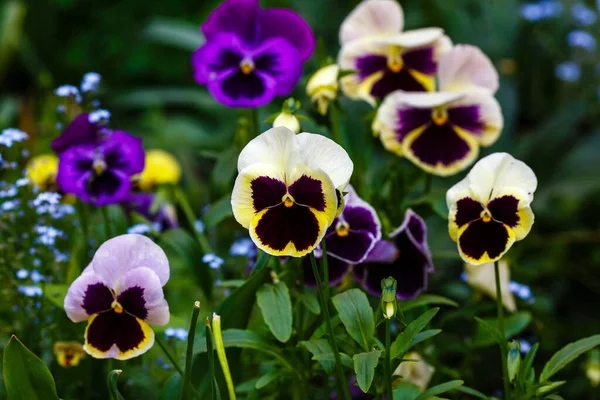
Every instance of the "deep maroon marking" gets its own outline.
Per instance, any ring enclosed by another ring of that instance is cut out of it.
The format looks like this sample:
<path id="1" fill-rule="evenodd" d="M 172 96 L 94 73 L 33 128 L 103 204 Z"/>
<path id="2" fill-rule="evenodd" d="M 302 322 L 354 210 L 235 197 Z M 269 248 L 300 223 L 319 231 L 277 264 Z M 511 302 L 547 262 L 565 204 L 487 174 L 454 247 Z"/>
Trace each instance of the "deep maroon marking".
<path id="1" fill-rule="evenodd" d="M 277 179 L 266 176 L 261 176 L 254 179 L 251 183 L 251 190 L 254 208 L 257 212 L 265 208 L 274 206 L 282 202 L 282 198 L 286 193 L 286 187 L 285 183 Z"/>
<path id="2" fill-rule="evenodd" d="M 224 48 L 219 51 L 219 56 L 213 60 L 210 61 L 210 69 L 219 72 L 228 69 L 234 68 L 238 68 L 242 60 L 242 56 L 231 49 L 227 48 Z"/>
<path id="3" fill-rule="evenodd" d="M 80 159 L 75 162 L 76 168 L 80 173 L 85 173 L 90 171 L 93 167 L 93 160 L 89 159 Z"/>
<path id="4" fill-rule="evenodd" d="M 448 119 L 450 123 L 477 135 L 482 134 L 485 128 L 485 123 L 481 119 L 480 107 L 473 105 L 471 106 L 462 106 L 452 107 L 447 110 L 448 114 Z"/>
<path id="5" fill-rule="evenodd" d="M 356 69 L 361 80 L 365 79 L 371 75 L 379 71 L 387 70 L 387 56 L 369 55 L 370 56 L 361 57 L 356 60 Z"/>
<path id="6" fill-rule="evenodd" d="M 251 99 L 261 97 L 266 89 L 263 81 L 256 73 L 245 74 L 238 70 L 236 73 L 223 80 L 222 85 L 222 90 L 226 95 L 235 100 L 241 98 Z"/>
<path id="7" fill-rule="evenodd" d="M 93 347 L 102 352 L 107 352 L 115 343 L 120 351 L 124 352 L 132 350 L 139 346 L 145 340 L 145 335 L 140 325 L 134 316 L 124 312 L 119 314 L 111 310 L 107 312 L 100 314 L 94 319 L 88 328 L 87 333 L 87 342 Z"/>
<path id="8" fill-rule="evenodd" d="M 425 233 L 426 226 L 424 222 L 419 218 L 414 215 L 411 215 L 408 224 L 407 228 L 413 237 L 419 244 L 424 245 L 426 240 Z"/>
<path id="9" fill-rule="evenodd" d="M 326 207 L 326 202 L 322 187 L 322 182 L 307 175 L 303 175 L 288 187 L 289 192 L 294 199 L 296 203 L 308 206 L 320 211 L 324 211 Z"/>
<path id="10" fill-rule="evenodd" d="M 395 131 L 396 135 L 396 140 L 401 143 L 403 140 L 410 132 L 431 122 L 431 110 L 429 109 L 406 108 L 397 111 L 398 121 Z"/>
<path id="11" fill-rule="evenodd" d="M 105 155 L 104 159 L 108 168 L 119 169 L 126 169 L 129 163 L 125 155 L 120 152 L 119 153 L 120 147 L 116 147 L 109 150 Z"/>
<path id="12" fill-rule="evenodd" d="M 267 210 L 258 223 L 255 230 L 258 237 L 263 244 L 275 250 L 280 251 L 284 249 L 291 241 L 298 251 L 303 251 L 316 244 L 319 233 L 319 225 L 316 216 L 306 207 L 294 204 L 291 208 L 281 204 Z"/>
<path id="13" fill-rule="evenodd" d="M 355 232 L 350 231 L 347 236 L 341 237 L 335 234 L 327 237 L 327 252 L 334 256 L 329 258 L 330 259 L 337 257 L 342 258 L 350 263 L 355 264 L 359 262 L 365 258 L 368 252 L 375 241 L 374 236 L 364 231 Z"/>
<path id="14" fill-rule="evenodd" d="M 114 299 L 113 295 L 110 289 L 102 283 L 96 283 L 88 286 L 85 292 L 83 299 L 82 307 L 88 315 L 92 315 L 98 313 L 111 309 L 111 306 Z"/>
<path id="15" fill-rule="evenodd" d="M 350 229 L 354 231 L 365 231 L 370 233 L 374 236 L 377 235 L 379 228 L 376 221 L 376 215 L 374 215 L 373 211 L 363 207 L 346 206 L 343 212 L 343 217 L 349 225 Z M 336 226 L 333 223 L 332 226 Z"/>
<path id="16" fill-rule="evenodd" d="M 456 225 L 460 227 L 470 222 L 481 218 L 481 213 L 484 209 L 481 203 L 468 197 L 466 197 L 457 201 L 457 210 L 455 220 Z"/>
<path id="17" fill-rule="evenodd" d="M 504 252 L 508 243 L 509 235 L 503 224 L 495 221 L 485 222 L 481 219 L 470 223 L 470 224 L 459 238 L 459 245 L 463 253 L 476 260 L 481 259 L 486 252 L 491 259 L 495 258 Z"/>
<path id="18" fill-rule="evenodd" d="M 102 174 L 98 176 L 94 176 L 88 183 L 88 192 L 96 197 L 105 194 L 113 195 L 114 193 L 118 191 L 122 183 L 120 179 L 116 176 L 109 170 L 105 170 Z"/>
<path id="19" fill-rule="evenodd" d="M 437 71 L 437 65 L 433 58 L 434 52 L 432 47 L 426 47 L 424 48 L 416 49 L 407 51 L 402 54 L 402 58 L 404 62 L 405 67 L 414 70 L 418 71 L 424 74 L 430 75 L 434 75 Z"/>
<path id="20" fill-rule="evenodd" d="M 396 73 L 389 70 L 386 70 L 381 78 L 371 87 L 371 95 L 377 98 L 383 98 L 390 93 L 398 90 L 402 90 L 411 92 L 418 91 L 426 91 L 426 87 L 422 84 L 405 68 Z"/>
<path id="21" fill-rule="evenodd" d="M 412 143 L 411 148 L 414 155 L 422 162 L 428 165 L 435 166 L 439 163 L 446 166 L 463 159 L 470 153 L 470 146 L 447 124 L 439 126 L 431 123 Z"/>
<path id="22" fill-rule="evenodd" d="M 328 261 L 328 268 L 329 282 L 330 286 L 334 286 L 338 285 L 350 270 L 350 264 L 335 258 L 329 256 Z M 315 287 L 317 286 L 312 267 L 311 262 L 309 257 L 304 257 L 302 262 L 305 284 L 311 287 Z M 324 279 L 321 261 L 321 257 L 316 259 L 321 278 Z"/>
<path id="23" fill-rule="evenodd" d="M 254 60 L 255 69 L 260 71 L 264 71 L 275 77 L 282 74 L 283 71 L 280 70 L 281 64 L 278 54 L 270 53 L 266 53 L 261 55 Z"/>
<path id="24" fill-rule="evenodd" d="M 146 302 L 144 298 L 144 288 L 137 286 L 133 286 L 120 293 L 117 298 L 117 300 L 122 306 L 125 311 L 130 313 L 143 320 L 147 319 L 148 313 L 146 306 Z"/>
<path id="25" fill-rule="evenodd" d="M 518 213 L 518 205 L 519 201 L 515 196 L 507 195 L 491 200 L 488 205 L 488 208 L 492 215 L 492 218 L 505 224 L 511 227 L 517 226 L 520 220 Z"/>

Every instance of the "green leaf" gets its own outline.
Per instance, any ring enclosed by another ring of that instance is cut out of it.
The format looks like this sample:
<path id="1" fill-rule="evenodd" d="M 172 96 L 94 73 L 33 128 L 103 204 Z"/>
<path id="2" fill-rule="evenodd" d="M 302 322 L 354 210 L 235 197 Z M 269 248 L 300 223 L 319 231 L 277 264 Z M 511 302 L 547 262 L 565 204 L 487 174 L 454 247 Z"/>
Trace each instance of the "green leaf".
<path id="1" fill-rule="evenodd" d="M 194 51 L 203 45 L 206 40 L 196 25 L 191 24 L 181 20 L 158 19 L 149 23 L 144 32 L 145 36 L 153 40 L 187 51 Z"/>
<path id="2" fill-rule="evenodd" d="M 537 389 L 536 393 L 539 397 L 540 396 L 547 394 L 557 389 L 562 386 L 567 382 L 565 381 L 559 381 L 555 382 L 547 382 L 547 384 L 543 385 Z"/>
<path id="3" fill-rule="evenodd" d="M 216 227 L 219 223 L 225 219 L 233 216 L 231 205 L 231 196 L 232 195 L 228 194 L 212 204 L 209 208 L 204 217 L 203 220 L 207 228 L 211 228 Z"/>
<path id="4" fill-rule="evenodd" d="M 179 400 L 180 396 L 183 378 L 175 371 L 166 381 L 161 389 L 161 393 L 160 400 Z"/>
<path id="5" fill-rule="evenodd" d="M 319 302 L 316 296 L 312 293 L 303 293 L 298 296 L 298 300 L 302 301 L 308 310 L 312 313 L 318 316 L 321 312 L 321 310 Z"/>
<path id="6" fill-rule="evenodd" d="M 502 343 L 503 343 L 525 330 L 531 322 L 533 316 L 528 312 L 517 312 L 505 318 L 505 334 Z M 494 333 L 489 331 L 480 321 L 482 321 L 499 333 L 497 319 L 483 319 L 475 318 L 479 323 L 478 328 L 474 336 L 473 342 L 475 346 L 486 346 L 491 344 L 495 341 L 498 342 L 498 338 Z"/>
<path id="7" fill-rule="evenodd" d="M 405 351 L 406 352 L 416 345 L 417 344 L 437 335 L 443 331 L 440 329 L 431 329 L 419 333 L 412 339 Z"/>
<path id="8" fill-rule="evenodd" d="M 460 380 L 454 380 L 452 381 L 446 382 L 432 387 L 428 389 L 419 395 L 415 400 L 425 400 L 433 398 L 438 395 L 457 388 L 463 385 L 464 381 Z"/>
<path id="9" fill-rule="evenodd" d="M 313 356 L 312 359 L 314 360 L 318 360 L 321 365 L 327 374 L 332 374 L 335 367 L 335 363 L 332 349 L 327 339 L 314 339 L 309 341 L 301 341 L 300 344 L 306 348 Z M 331 354 L 331 358 L 328 357 L 327 354 Z"/>
<path id="10" fill-rule="evenodd" d="M 533 362 L 539 348 L 539 343 L 535 343 L 526 355 L 523 362 L 521 366 L 521 370 L 518 377 L 518 382 L 520 385 L 524 384 L 526 380 L 529 376 L 532 371 Z"/>
<path id="11" fill-rule="evenodd" d="M 370 346 L 373 339 L 375 329 L 373 311 L 370 305 L 367 297 L 365 293 L 358 289 L 351 289 L 337 295 L 332 298 L 333 303 L 338 312 L 342 322 L 352 338 L 367 351 L 370 350 Z"/>
<path id="12" fill-rule="evenodd" d="M 123 396 L 120 393 L 117 386 L 118 377 L 123 372 L 120 370 L 113 370 L 108 373 L 107 383 L 109 391 L 109 395 L 111 400 L 125 400 Z"/>
<path id="13" fill-rule="evenodd" d="M 490 400 L 490 398 L 484 394 L 472 388 L 465 386 L 460 386 L 455 389 L 456 390 L 460 392 L 468 394 L 480 399 L 485 400 Z"/>
<path id="14" fill-rule="evenodd" d="M 258 305 L 260 309 L 266 324 L 277 340 L 284 343 L 290 339 L 292 331 L 292 306 L 288 288 L 284 282 L 280 282 L 274 285 L 272 284 L 264 284 L 257 292 L 256 296 Z"/>
<path id="15" fill-rule="evenodd" d="M 69 285 L 63 284 L 46 284 L 44 288 L 44 297 L 50 301 L 53 304 L 62 309 L 64 306 L 64 299 L 68 290 Z"/>
<path id="16" fill-rule="evenodd" d="M 515 341 L 510 342 L 508 347 L 507 364 L 509 380 L 512 384 L 520 369 L 521 360 L 520 347 L 519 342 Z"/>
<path id="17" fill-rule="evenodd" d="M 367 393 L 372 383 L 377 365 L 382 352 L 378 350 L 364 353 L 360 353 L 353 356 L 354 366 L 354 370 L 356 374 L 358 385 L 364 393 Z"/>
<path id="18" fill-rule="evenodd" d="M 401 382 L 396 385 L 393 391 L 393 400 L 413 400 L 420 395 L 421 391 L 419 387 L 409 382 Z"/>
<path id="19" fill-rule="evenodd" d="M 262 376 L 256 381 L 255 386 L 256 389 L 261 389 L 267 386 L 277 379 L 276 378 L 279 376 L 279 371 L 275 370 L 273 370 L 266 373 L 266 374 Z"/>
<path id="20" fill-rule="evenodd" d="M 567 345 L 553 355 L 549 361 L 545 365 L 540 376 L 540 382 L 545 382 L 567 365 L 582 354 L 599 345 L 600 345 L 600 335 L 596 335 L 582 339 Z"/>
<path id="21" fill-rule="evenodd" d="M 9 341 L 4 352 L 3 361 L 3 365 L 4 381 L 8 400 L 60 400 L 57 394 L 54 380 L 50 372 L 44 363 L 21 343 L 14 334 Z"/>
<path id="22" fill-rule="evenodd" d="M 476 339 L 478 337 L 489 338 L 492 342 L 496 342 L 500 347 L 504 347 L 506 344 L 505 338 L 495 325 L 487 321 L 477 317 L 473 317 L 478 323 L 480 328 L 475 335 Z"/>
<path id="23" fill-rule="evenodd" d="M 393 359 L 401 355 L 406 352 L 416 335 L 423 330 L 440 309 L 438 308 L 433 308 L 424 313 L 408 325 L 405 329 L 396 339 L 391 345 L 390 354 L 391 358 Z"/>
<path id="24" fill-rule="evenodd" d="M 446 305 L 458 308 L 459 304 L 453 300 L 447 298 L 439 295 L 433 295 L 425 294 L 419 296 L 414 299 L 403 301 L 398 302 L 400 308 L 405 312 L 418 307 L 429 305 Z"/>

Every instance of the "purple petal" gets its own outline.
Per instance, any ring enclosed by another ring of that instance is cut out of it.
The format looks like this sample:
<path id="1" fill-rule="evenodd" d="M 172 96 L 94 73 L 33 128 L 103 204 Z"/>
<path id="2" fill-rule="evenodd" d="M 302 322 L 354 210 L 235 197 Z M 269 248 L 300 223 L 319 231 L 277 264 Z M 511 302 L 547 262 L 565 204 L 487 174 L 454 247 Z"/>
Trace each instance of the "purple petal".
<path id="1" fill-rule="evenodd" d="M 130 192 L 131 186 L 131 176 L 118 170 L 108 170 L 97 176 L 92 176 L 88 178 L 86 186 L 86 191 L 75 194 L 83 201 L 88 202 L 97 206 L 116 204 L 120 203 L 126 199 Z"/>
<path id="2" fill-rule="evenodd" d="M 475 105 L 466 106 L 462 106 L 450 107 L 448 110 L 448 118 L 449 122 L 474 134 L 481 134 L 486 128 L 485 122 L 481 118 L 481 111 L 479 106 Z"/>
<path id="3" fill-rule="evenodd" d="M 126 311 L 145 321 L 151 325 L 164 325 L 168 323 L 170 317 L 168 304 L 164 297 L 161 283 L 156 273 L 150 269 L 145 267 L 141 267 L 129 271 L 123 276 L 117 299 Z"/>
<path id="4" fill-rule="evenodd" d="M 320 239 L 321 228 L 315 215 L 309 208 L 295 204 L 291 207 L 286 207 L 283 203 L 267 210 L 258 222 L 255 229 L 256 235 L 262 244 L 276 251 L 283 251 L 291 241 L 298 252 L 304 251 L 317 244 Z"/>
<path id="5" fill-rule="evenodd" d="M 73 194 L 85 201 L 90 198 L 87 195 L 87 182 L 93 176 L 92 167 L 94 156 L 95 146 L 91 145 L 79 145 L 68 149 L 60 155 L 58 171 L 56 180 L 58 185 L 62 192 L 66 193 Z"/>
<path id="6" fill-rule="evenodd" d="M 196 81 L 200 84 L 208 84 L 212 81 L 221 79 L 225 76 L 231 75 L 239 70 L 241 60 L 249 54 L 250 50 L 245 48 L 237 35 L 230 33 L 221 33 L 212 39 L 195 52 L 192 58 L 192 62 L 195 72 L 194 76 Z"/>
<path id="7" fill-rule="evenodd" d="M 407 237 L 415 246 L 420 248 L 422 252 L 428 260 L 428 271 L 433 271 L 434 269 L 431 257 L 431 253 L 428 246 L 427 239 L 427 227 L 425 221 L 420 216 L 410 209 L 405 212 L 403 223 L 388 236 L 396 242 L 396 240 L 401 234 L 405 233 Z M 399 249 L 398 243 L 396 245 Z"/>
<path id="8" fill-rule="evenodd" d="M 327 254 L 332 257 L 337 258 L 347 263 L 356 264 L 364 261 L 377 241 L 373 235 L 369 233 L 360 231 L 351 231 L 345 236 L 339 236 L 336 234 L 331 235 L 326 238 L 327 242 Z"/>
<path id="9" fill-rule="evenodd" d="M 332 257 L 328 257 L 328 267 L 329 285 L 334 286 L 338 285 L 350 270 L 350 264 Z M 303 258 L 304 280 L 305 284 L 310 287 L 315 287 L 317 286 L 310 259 L 308 256 Z M 321 261 L 323 258 L 317 258 L 316 261 L 321 279 L 324 279 Z"/>
<path id="10" fill-rule="evenodd" d="M 103 155 L 108 169 L 111 170 L 118 170 L 130 176 L 142 172 L 145 164 L 145 153 L 142 144 L 142 139 L 131 135 L 123 131 L 114 131 L 101 145 Z"/>
<path id="11" fill-rule="evenodd" d="M 249 44 L 254 44 L 259 38 L 259 34 L 258 15 L 260 11 L 258 0 L 226 0 L 219 5 L 208 17 L 206 21 L 201 27 L 207 41 L 211 41 L 216 36 L 221 33 L 226 32 L 234 33 L 244 41 Z"/>
<path id="12" fill-rule="evenodd" d="M 301 61 L 305 61 L 309 59 L 315 47 L 315 41 L 313 33 L 309 25 L 302 17 L 292 10 L 279 8 L 263 9 L 259 14 L 260 31 L 262 39 L 275 38 L 282 38 L 287 40 L 290 44 L 296 48 Z"/>
<path id="13" fill-rule="evenodd" d="M 90 264 L 91 270 L 104 279 L 111 288 L 118 288 L 122 278 L 129 271 L 137 268 L 144 267 L 151 269 L 158 277 L 161 285 L 164 286 L 169 278 L 169 262 L 163 250 L 150 239 L 144 236 L 135 234 L 126 234 L 111 239 L 103 243 L 96 252 Z"/>
<path id="14" fill-rule="evenodd" d="M 440 125 L 431 124 L 416 137 L 412 142 L 410 147 L 414 156 L 423 163 L 434 168 L 440 164 L 444 166 L 449 166 L 470 156 L 474 150 L 469 143 L 465 140 L 456 132 L 452 126 L 448 124 Z"/>
<path id="15" fill-rule="evenodd" d="M 501 197 L 495 198 L 488 203 L 488 208 L 494 220 L 501 222 L 513 228 L 518 225 L 520 218 L 518 214 L 518 208 L 519 200 L 515 197 L 511 195 L 506 195 Z"/>
<path id="16" fill-rule="evenodd" d="M 411 92 L 416 92 L 427 91 L 427 88 L 419 81 L 405 68 L 398 73 L 387 70 L 385 71 L 381 79 L 376 82 L 371 89 L 371 95 L 378 98 L 383 98 L 387 95 L 397 90 L 401 90 Z"/>
<path id="17" fill-rule="evenodd" d="M 151 221 L 160 224 L 162 230 L 172 229 L 178 227 L 179 225 L 176 212 L 171 205 L 167 203 L 161 204 L 156 212 L 151 213 L 151 208 L 155 200 L 156 195 L 152 193 L 131 193 L 124 201 L 122 204 L 127 213 L 136 212 Z"/>
<path id="18" fill-rule="evenodd" d="M 370 252 L 365 262 L 375 262 L 390 263 L 395 260 L 398 256 L 398 251 L 394 244 L 387 240 L 379 240 Z"/>
<path id="19" fill-rule="evenodd" d="M 69 288 L 64 301 L 64 307 L 68 317 L 74 322 L 81 322 L 86 320 L 94 313 L 111 309 L 113 298 L 112 294 L 105 280 L 100 276 L 92 271 L 85 272 L 74 281 Z"/>
<path id="20" fill-rule="evenodd" d="M 121 313 L 117 313 L 112 310 L 95 316 L 90 322 L 86 330 L 86 341 L 84 348 L 88 353 L 92 353 L 95 358 L 108 358 L 127 359 L 140 354 L 148 350 L 152 345 L 154 341 L 154 333 L 151 328 L 144 329 L 145 323 L 138 321 L 134 315 L 125 312 Z"/>
<path id="21" fill-rule="evenodd" d="M 288 187 L 289 194 L 293 196 L 297 204 L 299 204 L 313 208 L 319 211 L 325 211 L 326 205 L 325 194 L 323 193 L 322 182 L 316 179 L 306 175 L 303 175 Z"/>
<path id="22" fill-rule="evenodd" d="M 290 94 L 301 77 L 302 73 L 302 63 L 297 50 L 286 40 L 282 38 L 272 38 L 263 41 L 259 47 L 253 51 L 252 56 L 258 72 L 264 75 L 270 75 L 276 80 L 277 84 L 276 92 L 277 96 L 286 96 Z"/>
<path id="23" fill-rule="evenodd" d="M 69 124 L 59 137 L 53 140 L 51 146 L 53 151 L 59 155 L 71 147 L 83 144 L 95 144 L 99 138 L 98 135 L 98 126 L 89 122 L 89 114 L 85 113 L 81 113 Z"/>
<path id="24" fill-rule="evenodd" d="M 459 237 L 458 243 L 461 250 L 464 254 L 474 260 L 481 260 L 486 255 L 492 260 L 500 256 L 504 253 L 511 242 L 511 238 L 507 227 L 503 224 L 494 220 L 485 223 L 483 219 L 479 219 L 470 223 L 466 229 Z"/>

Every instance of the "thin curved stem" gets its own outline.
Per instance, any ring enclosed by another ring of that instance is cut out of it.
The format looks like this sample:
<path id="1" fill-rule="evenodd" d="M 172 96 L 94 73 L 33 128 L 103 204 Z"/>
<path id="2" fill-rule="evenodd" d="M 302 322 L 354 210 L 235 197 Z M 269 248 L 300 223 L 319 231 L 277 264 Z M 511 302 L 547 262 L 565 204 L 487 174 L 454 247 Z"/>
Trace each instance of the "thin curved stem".
<path id="1" fill-rule="evenodd" d="M 504 317 L 502 296 L 500 280 L 499 269 L 499 263 L 497 260 L 494 264 L 495 274 L 495 282 L 497 299 L 496 300 L 497 305 L 498 325 L 499 330 L 504 338 L 505 336 L 505 330 Z M 501 349 L 502 370 L 504 393 L 504 397 L 506 400 L 510 399 L 510 389 L 508 375 L 507 359 L 506 342 L 503 342 Z"/>
<path id="2" fill-rule="evenodd" d="M 391 358 L 390 354 L 391 348 L 391 320 L 386 317 L 385 324 L 386 331 L 385 340 L 385 347 L 386 345 L 385 354 L 385 378 L 387 397 L 389 399 L 393 399 L 392 379 L 391 362 Z"/>

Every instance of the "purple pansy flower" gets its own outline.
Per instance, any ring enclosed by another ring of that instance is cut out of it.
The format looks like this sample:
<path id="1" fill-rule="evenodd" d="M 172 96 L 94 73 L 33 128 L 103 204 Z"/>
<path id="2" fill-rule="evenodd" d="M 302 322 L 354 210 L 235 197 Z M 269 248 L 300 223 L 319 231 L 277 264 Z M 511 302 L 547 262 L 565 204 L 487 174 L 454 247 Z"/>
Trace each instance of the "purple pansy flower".
<path id="1" fill-rule="evenodd" d="M 426 288 L 428 273 L 434 270 L 430 252 L 427 243 L 427 234 L 425 221 L 410 209 L 406 213 L 402 225 L 389 235 L 391 241 L 379 240 L 364 262 L 354 267 L 355 278 L 371 293 L 377 296 L 381 296 L 381 280 L 391 276 L 397 280 L 397 298 L 402 299 L 414 298 Z"/>
<path id="2" fill-rule="evenodd" d="M 276 96 L 286 96 L 290 94 L 301 76 L 303 62 L 307 60 L 313 52 L 315 41 L 310 27 L 300 16 L 291 10 L 275 8 L 271 9 L 261 9 L 257 0 L 227 0 L 214 10 L 201 27 L 207 42 L 193 54 L 192 61 L 195 72 L 195 80 L 202 85 L 206 85 L 213 96 L 222 103 L 231 107 L 257 107 L 267 104 Z"/>
<path id="3" fill-rule="evenodd" d="M 164 297 L 162 288 L 169 279 L 169 263 L 164 251 L 150 239 L 144 236 L 131 234 L 115 237 L 102 244 L 85 270 L 69 287 L 64 303 L 64 307 L 68 317 L 74 322 L 87 321 L 84 350 L 95 358 L 112 358 L 123 360 L 138 356 L 151 348 L 154 342 L 154 333 L 150 325 L 166 325 L 170 317 L 168 304 Z"/>
<path id="4" fill-rule="evenodd" d="M 332 257 L 351 264 L 357 264 L 363 262 L 377 241 L 381 240 L 381 225 L 378 217 L 373 207 L 358 196 L 350 184 L 346 189 L 348 193 L 346 196 L 346 204 L 341 214 L 335 219 L 325 235 L 327 254 Z"/>
<path id="5" fill-rule="evenodd" d="M 179 226 L 176 211 L 172 205 L 168 203 L 161 203 L 154 212 L 151 211 L 156 195 L 152 193 L 141 193 L 132 193 L 123 201 L 122 205 L 128 213 L 136 212 L 146 218 L 150 221 L 158 224 L 161 231 L 176 228 Z"/>
<path id="6" fill-rule="evenodd" d="M 140 139 L 122 131 L 97 130 L 96 125 L 90 123 L 83 114 L 76 118 L 60 137 L 53 142 L 53 147 L 60 157 L 57 178 L 57 184 L 64 193 L 74 194 L 83 201 L 99 206 L 118 203 L 124 200 L 129 194 L 131 186 L 131 177 L 143 171 L 144 167 L 144 151 Z"/>

